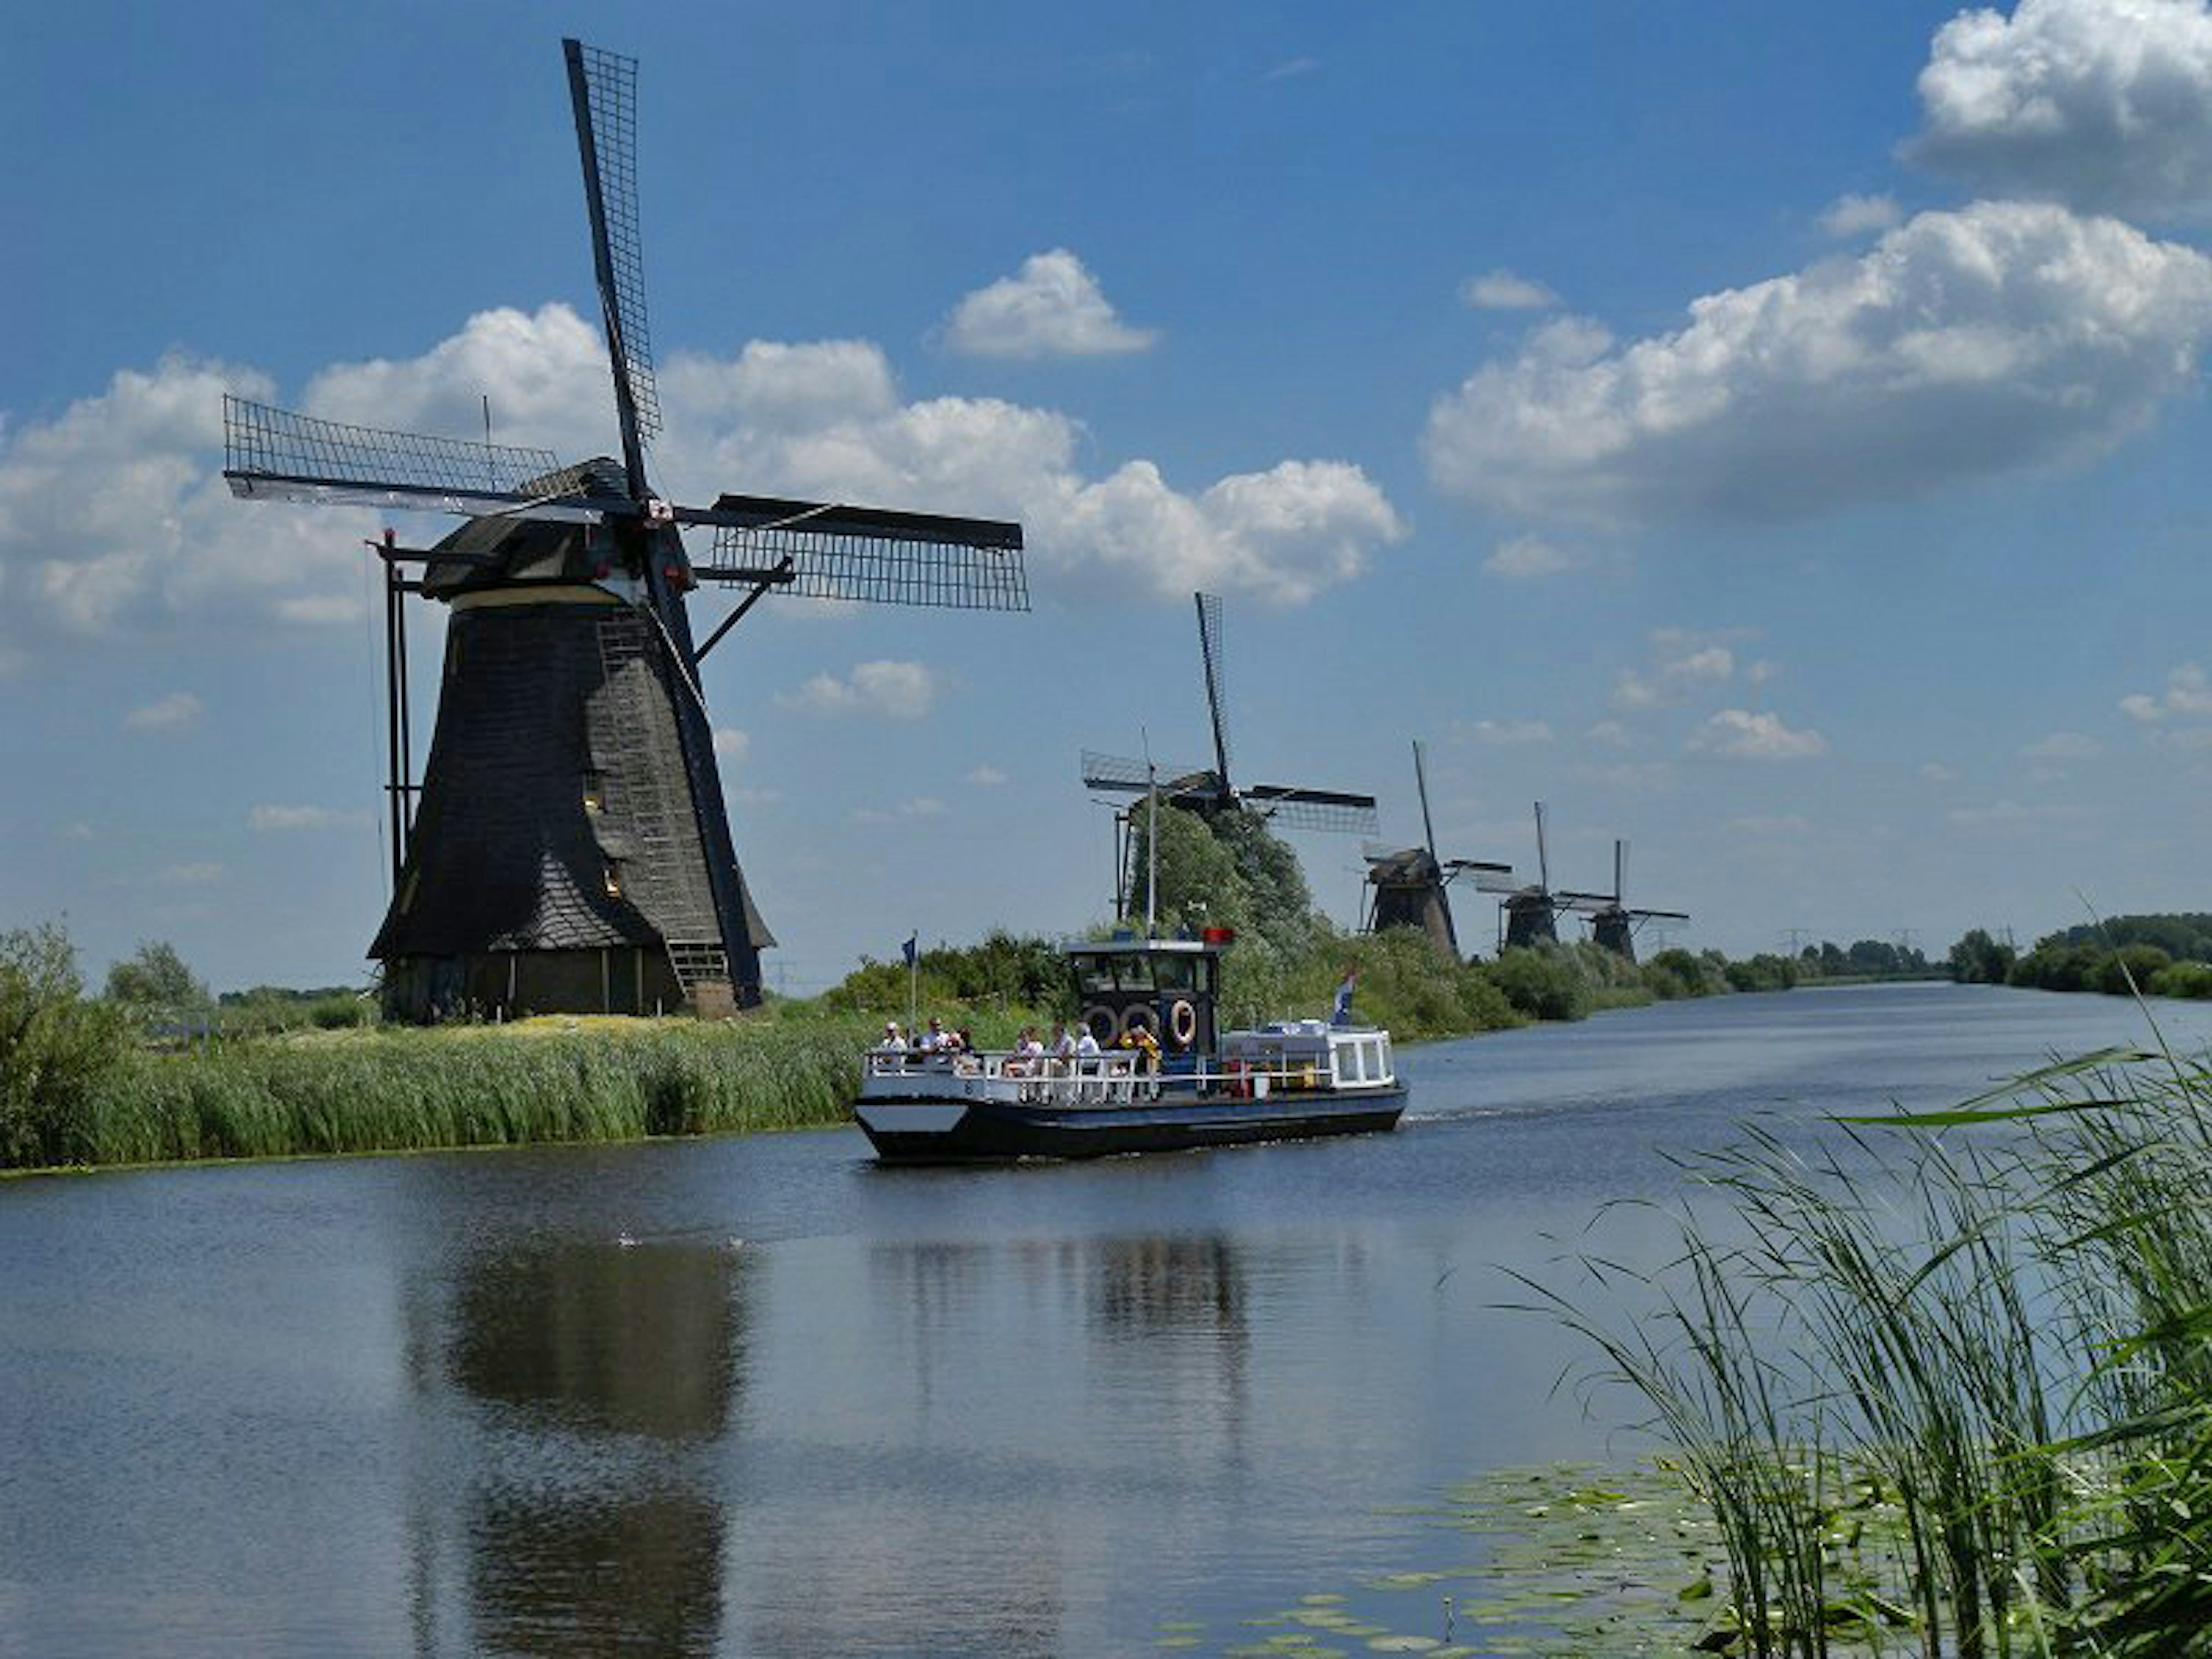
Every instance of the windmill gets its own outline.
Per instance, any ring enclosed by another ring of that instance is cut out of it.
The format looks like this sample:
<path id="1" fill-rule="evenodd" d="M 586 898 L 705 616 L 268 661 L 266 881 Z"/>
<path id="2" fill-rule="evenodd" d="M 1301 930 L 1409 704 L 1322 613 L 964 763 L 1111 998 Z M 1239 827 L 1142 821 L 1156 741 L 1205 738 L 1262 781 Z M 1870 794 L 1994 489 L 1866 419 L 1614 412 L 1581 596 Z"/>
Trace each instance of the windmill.
<path id="1" fill-rule="evenodd" d="M 1089 750 L 1081 753 L 1081 779 L 1087 788 L 1109 795 L 1145 796 L 1156 789 L 1160 800 L 1210 819 L 1231 809 L 1243 809 L 1273 823 L 1301 830 L 1372 835 L 1376 829 L 1376 800 L 1372 795 L 1282 785 L 1237 786 L 1231 778 L 1231 750 L 1225 719 L 1224 662 L 1222 644 L 1222 603 L 1218 595 L 1194 593 L 1206 702 L 1216 760 L 1212 769 L 1172 769 Z M 1118 908 L 1133 884 L 1127 868 L 1133 847 L 1134 803 L 1116 812 L 1115 860 Z"/>
<path id="2" fill-rule="evenodd" d="M 238 497 L 448 512 L 467 521 L 427 550 L 377 543 L 385 577 L 392 902 L 369 954 L 382 963 L 386 1012 L 417 1020 L 454 1012 L 725 1011 L 760 1000 L 760 950 L 772 945 L 735 857 L 698 665 L 758 599 L 769 593 L 977 610 L 1028 609 L 1018 525 L 726 493 L 705 507 L 672 505 L 653 492 L 644 457 L 662 426 L 646 317 L 634 158 L 635 62 L 568 40 L 563 45 L 623 455 L 564 465 L 550 452 L 352 426 L 225 397 L 226 477 Z M 420 785 L 414 781 L 404 611 L 410 594 L 442 601 L 450 609 L 435 729 Z M 703 582 L 745 591 L 703 643 L 695 644 L 686 599 Z M 714 562 L 694 565 L 681 536 L 691 526 L 713 529 Z"/>
<path id="3" fill-rule="evenodd" d="M 1445 889 L 1459 876 L 1473 873 L 1479 890 L 1510 890 L 1511 865 L 1458 859 L 1444 861 L 1438 859 L 1425 782 L 1425 757 L 1422 744 L 1415 739 L 1413 749 L 1425 836 L 1423 845 L 1392 851 L 1367 851 L 1368 883 L 1370 889 L 1365 931 L 1373 932 L 1400 925 L 1420 927 L 1456 961 L 1461 955 Z"/>
<path id="4" fill-rule="evenodd" d="M 1614 884 L 1608 902 L 1589 914 L 1594 942 L 1632 961 L 1636 959 L 1634 935 L 1647 922 L 1674 923 L 1689 921 L 1689 914 L 1675 911 L 1627 907 L 1625 902 L 1625 873 L 1627 849 L 1626 841 L 1614 840 Z"/>
<path id="5" fill-rule="evenodd" d="M 1556 917 L 1560 910 L 1590 915 L 1614 902 L 1611 896 L 1589 894 L 1550 889 L 1549 883 L 1545 806 L 1539 801 L 1534 805 L 1540 875 L 1536 883 L 1513 889 L 1501 899 L 1501 948 L 1522 947 L 1558 941 Z"/>

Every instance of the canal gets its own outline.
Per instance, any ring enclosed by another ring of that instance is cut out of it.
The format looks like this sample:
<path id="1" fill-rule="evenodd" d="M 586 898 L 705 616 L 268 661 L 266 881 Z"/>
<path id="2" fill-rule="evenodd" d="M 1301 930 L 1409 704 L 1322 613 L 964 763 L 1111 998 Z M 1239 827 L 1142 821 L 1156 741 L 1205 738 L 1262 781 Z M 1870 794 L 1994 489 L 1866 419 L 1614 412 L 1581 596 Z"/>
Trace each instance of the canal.
<path id="1" fill-rule="evenodd" d="M 1668 1196 L 1680 1180 L 1668 1155 L 1717 1146 L 1754 1115 L 1791 1120 L 1950 1104 L 2045 1058 L 2147 1036 L 2141 1013 L 2115 1000 L 1947 986 L 1887 986 L 1720 998 L 1409 1050 L 1413 1107 L 1395 1135 L 1079 1166 L 898 1172 L 875 1168 L 857 1131 L 574 1149 L 224 1166 L 0 1182 L 0 1654 L 1073 1654 L 1148 1652 L 1163 1637 L 1217 1652 L 1244 1614 L 1468 1553 L 1409 1514 L 1467 1476 L 1552 1461 L 1633 1457 L 1634 1439 L 1555 1381 L 1590 1359 L 1546 1320 L 1504 1311 L 1513 1269 L 1546 1276 L 1609 1200 Z M 2159 1006 L 2177 1048 L 2212 1044 L 2212 1007 Z M 1615 1212 L 1607 1248 L 1657 1255 L 1664 1230 Z"/>

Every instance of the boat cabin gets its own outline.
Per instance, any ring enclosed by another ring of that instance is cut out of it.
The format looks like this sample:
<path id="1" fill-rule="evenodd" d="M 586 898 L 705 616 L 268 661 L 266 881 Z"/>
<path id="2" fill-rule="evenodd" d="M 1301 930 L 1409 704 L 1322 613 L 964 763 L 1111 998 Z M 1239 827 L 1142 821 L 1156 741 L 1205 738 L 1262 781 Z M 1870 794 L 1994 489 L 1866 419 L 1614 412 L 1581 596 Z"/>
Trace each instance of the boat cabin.
<path id="1" fill-rule="evenodd" d="M 1231 1032 L 1223 1039 L 1219 1060 L 1224 1073 L 1251 1078 L 1256 1090 L 1352 1089 L 1395 1082 L 1389 1033 L 1370 1026 L 1334 1026 L 1317 1018 L 1271 1023 L 1253 1030 Z"/>
<path id="2" fill-rule="evenodd" d="M 1062 947 L 1073 977 L 1080 1020 L 1103 1048 L 1116 1048 L 1127 1034 L 1146 1029 L 1160 1047 L 1164 1070 L 1195 1070 L 1199 1059 L 1214 1052 L 1220 954 L 1231 938 L 1225 930 L 1216 929 L 1200 939 L 1144 939 L 1129 933 L 1105 940 L 1072 941 Z"/>

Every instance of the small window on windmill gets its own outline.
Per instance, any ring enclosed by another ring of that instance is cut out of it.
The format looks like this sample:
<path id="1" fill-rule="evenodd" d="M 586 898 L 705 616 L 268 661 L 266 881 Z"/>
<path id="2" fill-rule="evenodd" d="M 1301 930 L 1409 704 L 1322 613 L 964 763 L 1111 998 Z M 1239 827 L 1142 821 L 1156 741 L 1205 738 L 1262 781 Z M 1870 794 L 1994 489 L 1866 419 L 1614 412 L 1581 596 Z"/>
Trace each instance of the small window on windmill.
<path id="1" fill-rule="evenodd" d="M 582 805 L 586 813 L 596 815 L 605 810 L 606 778 L 604 774 L 595 769 L 586 769 L 582 775 Z"/>
<path id="2" fill-rule="evenodd" d="M 603 876 L 603 884 L 605 895 L 611 899 L 621 897 L 623 890 L 618 866 L 611 862 L 605 866 Z"/>

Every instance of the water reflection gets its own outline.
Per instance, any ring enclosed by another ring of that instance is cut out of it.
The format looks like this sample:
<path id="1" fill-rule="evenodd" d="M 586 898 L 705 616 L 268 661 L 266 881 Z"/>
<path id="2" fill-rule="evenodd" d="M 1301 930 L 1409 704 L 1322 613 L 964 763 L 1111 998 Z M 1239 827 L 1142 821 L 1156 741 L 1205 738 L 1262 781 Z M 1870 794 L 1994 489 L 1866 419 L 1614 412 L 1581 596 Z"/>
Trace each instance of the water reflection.
<path id="1" fill-rule="evenodd" d="M 470 1634 L 461 1650 L 540 1655 L 625 1650 L 708 1655 L 720 1643 L 726 1520 L 717 1445 L 742 1414 L 750 1267 L 734 1248 L 690 1244 L 603 1243 L 571 1238 L 470 1256 L 410 1309 L 408 1346 L 413 1383 L 432 1423 L 412 1483 L 410 1556 L 417 1652 L 448 1652 L 440 1629 L 454 1617 Z M 462 1607 L 453 1607 L 445 1566 L 458 1557 Z M 458 1469 L 445 1461 L 456 1443 L 466 1449 Z"/>

